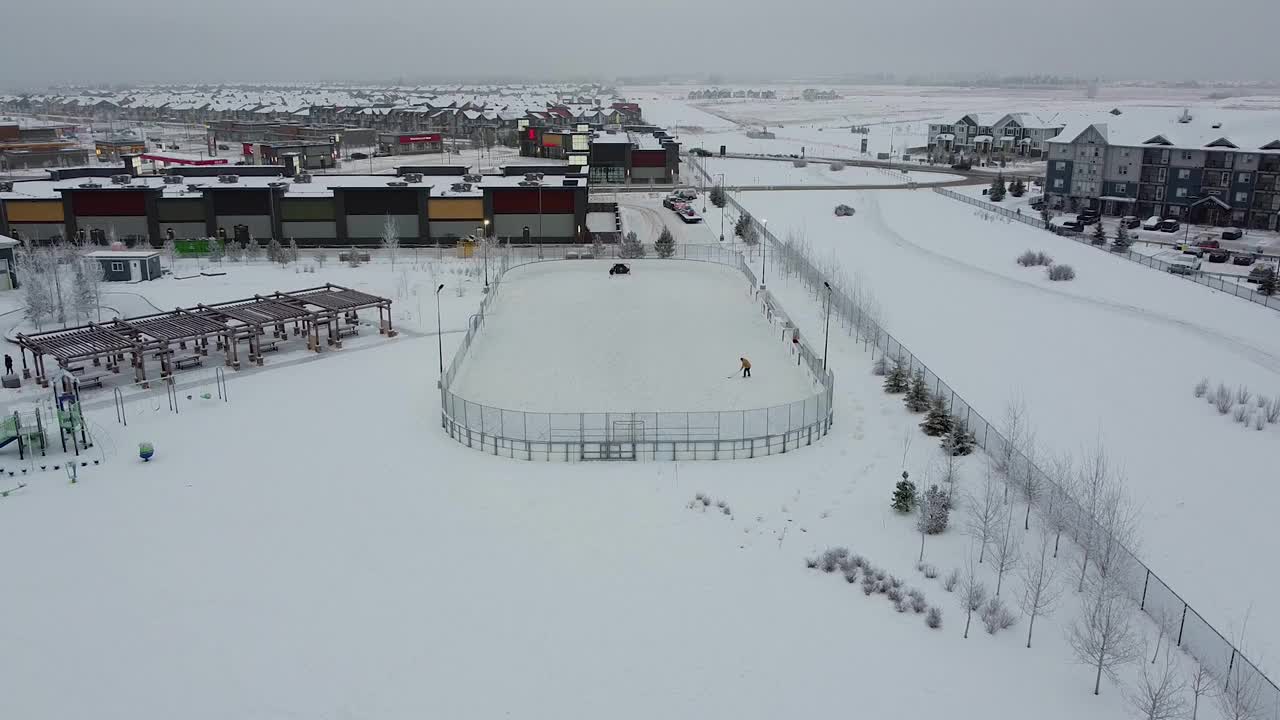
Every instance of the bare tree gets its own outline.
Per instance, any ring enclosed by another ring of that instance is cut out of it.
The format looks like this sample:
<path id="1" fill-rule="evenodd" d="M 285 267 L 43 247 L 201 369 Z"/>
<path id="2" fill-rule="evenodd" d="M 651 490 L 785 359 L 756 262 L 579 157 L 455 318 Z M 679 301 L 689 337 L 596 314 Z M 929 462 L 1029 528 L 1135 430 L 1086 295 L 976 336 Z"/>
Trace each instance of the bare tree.
<path id="1" fill-rule="evenodd" d="M 1100 694 L 1100 684 L 1103 673 L 1115 681 L 1119 667 L 1138 659 L 1140 646 L 1132 626 L 1132 612 L 1117 583 L 1112 579 L 1100 576 L 1093 579 L 1082 603 L 1081 611 L 1068 629 L 1068 640 L 1078 660 L 1096 669 L 1094 695 Z"/>
<path id="2" fill-rule="evenodd" d="M 1024 530 L 1029 530 L 1029 519 L 1032 508 L 1043 496 L 1045 480 L 1036 463 L 1037 453 L 1035 439 L 1033 435 L 1028 434 L 1024 453 L 1026 458 L 1026 462 L 1019 476 L 1019 489 L 1027 506 L 1024 519 Z"/>
<path id="3" fill-rule="evenodd" d="M 1124 477 L 1118 474 L 1113 474 L 1104 489 L 1102 503 L 1095 513 L 1095 524 L 1098 531 L 1094 538 L 1093 552 L 1097 571 L 1104 576 L 1112 575 L 1137 549 L 1138 537 L 1138 510 L 1125 490 Z"/>
<path id="4" fill-rule="evenodd" d="M 1190 720 L 1197 720 L 1198 709 L 1200 698 L 1212 692 L 1216 685 L 1215 681 L 1205 666 L 1198 661 L 1194 661 L 1195 665 L 1188 684 L 1188 688 L 1192 696 L 1192 705 L 1190 715 Z"/>
<path id="5" fill-rule="evenodd" d="M 1106 496 L 1110 472 L 1108 458 L 1103 448 L 1099 443 L 1085 459 L 1074 483 L 1080 512 L 1076 517 L 1077 529 L 1077 537 L 1083 549 L 1080 575 L 1076 592 L 1083 592 L 1089 564 L 1099 531 L 1097 519 Z"/>
<path id="6" fill-rule="evenodd" d="M 400 242 L 398 234 L 398 229 L 392 216 L 387 213 L 384 223 L 381 240 L 381 246 L 384 251 L 390 260 L 393 270 L 398 256 L 398 251 Z"/>
<path id="7" fill-rule="evenodd" d="M 1174 658 L 1166 645 L 1163 662 L 1159 665 L 1143 666 L 1142 676 L 1126 693 L 1126 697 L 1132 709 L 1144 720 L 1173 720 L 1183 718 L 1186 711 L 1186 682 L 1179 676 Z"/>
<path id="8" fill-rule="evenodd" d="M 39 330 L 54 312 L 52 279 L 49 275 L 47 253 L 40 248 L 20 249 L 16 254 L 16 262 L 21 284 L 23 306 L 27 319 Z"/>
<path id="9" fill-rule="evenodd" d="M 1062 592 L 1062 586 L 1059 581 L 1057 565 L 1049 561 L 1051 538 L 1048 529 L 1040 531 L 1038 546 L 1025 557 L 1019 569 L 1019 575 L 1023 583 L 1023 593 L 1020 599 L 1020 607 L 1028 618 L 1027 648 L 1031 647 L 1033 628 L 1037 617 L 1051 615 Z"/>
<path id="10" fill-rule="evenodd" d="M 995 456 L 996 470 L 1008 483 L 1014 482 L 1015 464 L 1019 453 L 1023 448 L 1026 430 L 1025 405 L 1019 398 L 1007 403 L 1001 428 L 1001 432 L 1005 441 Z"/>
<path id="11" fill-rule="evenodd" d="M 172 271 L 175 266 L 176 252 L 176 244 L 174 238 L 166 238 L 166 239 L 163 245 L 163 251 L 167 259 L 170 270 Z"/>
<path id="12" fill-rule="evenodd" d="M 1057 559 L 1062 532 L 1071 532 L 1076 516 L 1072 493 L 1075 477 L 1070 455 L 1064 455 L 1051 459 L 1049 464 L 1050 482 L 1045 489 L 1047 500 L 1043 514 L 1043 520 L 1046 528 L 1054 534 L 1053 557 Z"/>
<path id="13" fill-rule="evenodd" d="M 970 537 L 980 544 L 979 563 L 983 562 L 987 546 L 994 541 L 1001 512 L 999 495 L 1000 490 L 992 473 L 992 469 L 989 464 L 982 483 L 977 490 L 977 494 L 966 499 L 965 504 L 968 514 L 966 530 Z"/>
<path id="14" fill-rule="evenodd" d="M 1017 567 L 1021 554 L 1019 537 L 1013 533 L 1013 515 L 1012 506 L 1005 506 L 1000 523 L 999 536 L 993 544 L 993 568 L 997 573 L 997 582 L 995 597 L 999 597 L 1001 590 L 1004 575 Z"/>
<path id="15" fill-rule="evenodd" d="M 963 638 L 967 639 L 973 612 L 978 610 L 987 599 L 987 590 L 985 586 L 977 576 L 971 552 L 966 563 L 965 570 L 960 580 L 959 592 L 958 594 L 966 614 L 966 620 Z"/>
<path id="16" fill-rule="evenodd" d="M 1245 670 L 1245 663 L 1239 662 L 1234 664 L 1228 675 L 1224 688 L 1214 695 L 1222 720 L 1261 720 L 1264 716 L 1265 709 L 1260 690 L 1259 675 L 1250 668 Z"/>

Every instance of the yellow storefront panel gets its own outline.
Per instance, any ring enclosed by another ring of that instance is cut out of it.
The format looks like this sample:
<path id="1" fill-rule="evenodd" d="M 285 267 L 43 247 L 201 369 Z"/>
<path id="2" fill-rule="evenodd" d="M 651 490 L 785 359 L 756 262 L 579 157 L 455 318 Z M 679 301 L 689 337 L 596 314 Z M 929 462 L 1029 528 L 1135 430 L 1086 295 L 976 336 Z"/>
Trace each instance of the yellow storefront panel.
<path id="1" fill-rule="evenodd" d="M 6 213 L 10 222 L 64 222 L 63 203 L 59 200 L 44 200 L 38 201 L 8 200 L 6 204 Z"/>
<path id="2" fill-rule="evenodd" d="M 471 199 L 443 199 L 430 198 L 428 202 L 428 218 L 434 220 L 478 220 L 484 218 L 483 207 L 483 200 L 479 198 Z"/>

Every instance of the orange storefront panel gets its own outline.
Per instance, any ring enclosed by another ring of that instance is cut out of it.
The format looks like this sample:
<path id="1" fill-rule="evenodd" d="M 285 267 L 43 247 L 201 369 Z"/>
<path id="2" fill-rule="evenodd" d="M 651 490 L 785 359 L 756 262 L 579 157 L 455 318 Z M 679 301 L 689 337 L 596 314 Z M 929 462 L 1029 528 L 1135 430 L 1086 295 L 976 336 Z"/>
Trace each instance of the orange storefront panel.
<path id="1" fill-rule="evenodd" d="M 430 198 L 428 202 L 428 217 L 432 220 L 477 220 L 484 218 L 483 203 L 482 198 L 468 199 L 442 199 Z"/>
<path id="2" fill-rule="evenodd" d="M 7 216 L 10 222 L 64 222 L 63 204 L 61 200 L 26 201 L 18 200 L 10 200 L 5 203 Z"/>

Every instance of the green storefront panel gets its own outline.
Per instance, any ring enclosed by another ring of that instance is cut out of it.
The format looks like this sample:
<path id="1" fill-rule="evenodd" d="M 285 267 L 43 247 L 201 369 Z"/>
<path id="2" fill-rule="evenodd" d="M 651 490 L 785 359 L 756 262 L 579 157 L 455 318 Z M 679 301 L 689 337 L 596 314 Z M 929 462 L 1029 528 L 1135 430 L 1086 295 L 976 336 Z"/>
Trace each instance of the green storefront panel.
<path id="1" fill-rule="evenodd" d="M 160 222 L 201 222 L 205 221 L 204 202 L 200 199 L 159 199 L 157 203 L 157 217 Z"/>
<path id="2" fill-rule="evenodd" d="M 318 199 L 314 198 L 284 198 L 281 202 L 281 216 L 283 221 L 331 221 L 335 219 L 334 203 L 331 198 Z"/>

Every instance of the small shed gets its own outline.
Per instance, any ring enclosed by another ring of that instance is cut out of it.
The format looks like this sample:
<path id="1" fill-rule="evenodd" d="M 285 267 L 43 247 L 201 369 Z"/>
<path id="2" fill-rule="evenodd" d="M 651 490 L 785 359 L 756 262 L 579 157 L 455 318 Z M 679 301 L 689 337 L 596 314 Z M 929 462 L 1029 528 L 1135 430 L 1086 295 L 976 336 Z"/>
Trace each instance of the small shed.
<path id="1" fill-rule="evenodd" d="M 114 282 L 139 282 L 159 279 L 162 274 L 160 251 L 154 250 L 103 250 L 91 252 L 87 254 L 102 266 L 105 281 Z"/>
<path id="2" fill-rule="evenodd" d="M 14 289 L 18 287 L 18 281 L 16 271 L 16 260 L 15 253 L 20 241 L 0 234 L 0 271 L 0 290 Z"/>

